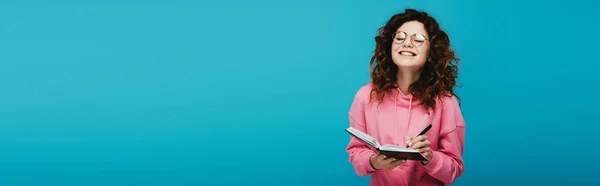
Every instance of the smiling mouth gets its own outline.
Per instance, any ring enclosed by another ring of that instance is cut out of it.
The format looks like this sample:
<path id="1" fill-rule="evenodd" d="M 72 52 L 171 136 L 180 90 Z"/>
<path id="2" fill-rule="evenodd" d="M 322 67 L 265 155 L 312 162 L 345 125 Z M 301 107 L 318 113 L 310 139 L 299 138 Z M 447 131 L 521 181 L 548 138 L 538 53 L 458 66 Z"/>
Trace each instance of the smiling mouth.
<path id="1" fill-rule="evenodd" d="M 399 54 L 405 56 L 416 56 L 416 53 L 415 53 L 408 51 L 402 51 L 397 54 Z"/>

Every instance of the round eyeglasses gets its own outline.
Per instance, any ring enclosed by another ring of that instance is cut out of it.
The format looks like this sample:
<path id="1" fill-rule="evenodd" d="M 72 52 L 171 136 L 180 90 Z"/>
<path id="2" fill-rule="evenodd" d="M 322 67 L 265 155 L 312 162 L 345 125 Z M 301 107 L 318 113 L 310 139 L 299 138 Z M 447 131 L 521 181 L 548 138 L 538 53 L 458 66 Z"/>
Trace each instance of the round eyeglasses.
<path id="1" fill-rule="evenodd" d="M 423 44 L 424 42 L 428 40 L 424 35 L 420 34 L 412 34 L 411 36 L 410 34 L 411 43 L 415 46 L 419 46 Z M 402 31 L 399 31 L 395 33 L 392 35 L 394 43 L 401 44 L 406 40 L 407 35 L 408 34 Z"/>

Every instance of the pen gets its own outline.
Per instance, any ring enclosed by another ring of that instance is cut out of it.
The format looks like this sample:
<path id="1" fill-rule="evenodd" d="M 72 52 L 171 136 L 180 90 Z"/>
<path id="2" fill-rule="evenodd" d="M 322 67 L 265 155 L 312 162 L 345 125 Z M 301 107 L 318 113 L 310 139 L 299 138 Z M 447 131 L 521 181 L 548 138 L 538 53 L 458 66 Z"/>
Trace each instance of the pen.
<path id="1" fill-rule="evenodd" d="M 420 133 L 418 133 L 420 134 L 416 136 L 424 135 L 432 126 L 431 124 L 430 124 Z M 410 146 L 407 144 L 406 148 L 407 148 Z"/>

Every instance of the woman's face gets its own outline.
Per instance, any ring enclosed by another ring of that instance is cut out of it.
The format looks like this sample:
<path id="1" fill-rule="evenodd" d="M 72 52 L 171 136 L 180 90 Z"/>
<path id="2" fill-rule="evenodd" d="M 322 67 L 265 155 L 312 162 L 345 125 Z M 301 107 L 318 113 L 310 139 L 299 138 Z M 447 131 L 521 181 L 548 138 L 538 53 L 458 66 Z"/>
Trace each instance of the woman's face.
<path id="1" fill-rule="evenodd" d="M 405 22 L 401 27 L 398 28 L 396 32 L 393 36 L 393 41 L 391 50 L 392 54 L 392 60 L 400 69 L 404 69 L 412 71 L 416 71 L 420 69 L 424 64 L 427 60 L 429 50 L 430 46 L 429 37 L 426 32 L 422 23 L 415 21 Z"/>

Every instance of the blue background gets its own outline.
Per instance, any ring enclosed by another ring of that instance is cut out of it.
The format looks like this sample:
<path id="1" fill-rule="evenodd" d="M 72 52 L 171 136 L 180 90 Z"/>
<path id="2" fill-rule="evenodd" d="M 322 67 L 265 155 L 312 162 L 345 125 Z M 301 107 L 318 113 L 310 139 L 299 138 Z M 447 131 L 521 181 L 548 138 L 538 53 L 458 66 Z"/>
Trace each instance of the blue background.
<path id="1" fill-rule="evenodd" d="M 394 14 L 411 7 L 431 13 L 449 34 L 461 60 L 460 73 L 462 108 L 468 126 L 464 159 L 466 163 L 465 173 L 454 185 L 589 185 L 600 184 L 597 178 L 600 152 L 597 148 L 598 80 L 598 13 L 592 0 L 548 1 L 521 0 L 517 1 L 347 1 L 335 0 L 324 2 L 317 0 L 293 1 L 141 1 L 20 1 L 0 0 L 0 185 L 333 185 L 367 185 L 370 178 L 356 176 L 344 151 L 350 137 L 342 130 L 348 126 L 347 112 L 357 89 L 369 81 L 368 62 L 373 48 L 375 31 Z"/>

